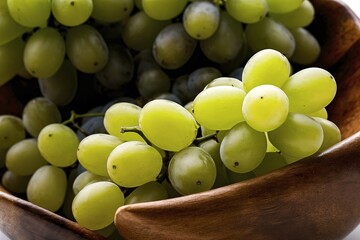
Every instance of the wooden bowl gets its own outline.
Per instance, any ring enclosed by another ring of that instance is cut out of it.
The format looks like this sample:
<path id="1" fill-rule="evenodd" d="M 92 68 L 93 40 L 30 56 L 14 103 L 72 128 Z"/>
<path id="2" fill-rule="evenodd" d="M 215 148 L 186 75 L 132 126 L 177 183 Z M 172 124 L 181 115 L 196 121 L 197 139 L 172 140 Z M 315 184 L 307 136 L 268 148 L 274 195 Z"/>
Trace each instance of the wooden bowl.
<path id="1" fill-rule="evenodd" d="M 348 7 L 338 0 L 312 0 L 316 11 L 316 18 L 310 29 L 319 40 L 322 47 L 322 53 L 316 65 L 327 69 L 333 74 L 338 84 L 337 96 L 328 108 L 329 118 L 341 128 L 343 141 L 319 155 L 299 161 L 263 176 L 202 193 L 167 200 L 123 206 L 118 209 L 115 218 L 116 228 L 125 239 L 162 239 L 166 240 L 183 239 L 249 239 L 253 240 L 262 239 L 297 239 L 301 240 L 312 239 L 341 239 L 351 232 L 360 222 L 360 57 L 360 21 Z M 13 239 L 104 239 L 95 233 L 81 227 L 75 223 L 5 192 L 0 192 L 0 230 Z M 5 86 L 0 89 L 0 105 L 2 109 L 5 101 L 13 106 L 5 111 L 21 109 L 21 105 L 15 99 L 11 99 L 11 90 L 8 98 L 2 92 Z"/>

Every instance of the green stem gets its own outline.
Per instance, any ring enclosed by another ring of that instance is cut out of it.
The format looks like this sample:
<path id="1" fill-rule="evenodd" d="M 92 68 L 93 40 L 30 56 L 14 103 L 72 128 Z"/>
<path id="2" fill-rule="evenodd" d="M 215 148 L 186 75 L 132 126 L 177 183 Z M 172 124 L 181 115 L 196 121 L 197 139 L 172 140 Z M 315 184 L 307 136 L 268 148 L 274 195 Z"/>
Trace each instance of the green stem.
<path id="1" fill-rule="evenodd" d="M 197 146 L 201 144 L 203 142 L 207 141 L 211 139 L 216 140 L 214 141 L 219 142 L 217 137 L 218 133 L 218 131 L 216 131 L 216 132 L 212 134 L 208 134 L 208 135 L 197 138 L 193 141 L 193 144 Z"/>
<path id="2" fill-rule="evenodd" d="M 70 115 L 69 119 L 66 120 L 61 123 L 65 125 L 67 124 L 71 124 L 69 123 L 75 124 L 75 120 L 80 118 L 91 117 L 103 117 L 104 115 L 104 113 L 92 113 L 78 114 L 74 112 L 76 111 L 71 111 L 71 115 Z"/>
<path id="3" fill-rule="evenodd" d="M 122 127 L 120 131 L 121 133 L 132 132 L 139 134 L 146 142 L 147 144 L 151 146 L 152 145 L 151 141 L 149 141 L 141 130 L 138 126 L 134 126 L 130 127 Z"/>

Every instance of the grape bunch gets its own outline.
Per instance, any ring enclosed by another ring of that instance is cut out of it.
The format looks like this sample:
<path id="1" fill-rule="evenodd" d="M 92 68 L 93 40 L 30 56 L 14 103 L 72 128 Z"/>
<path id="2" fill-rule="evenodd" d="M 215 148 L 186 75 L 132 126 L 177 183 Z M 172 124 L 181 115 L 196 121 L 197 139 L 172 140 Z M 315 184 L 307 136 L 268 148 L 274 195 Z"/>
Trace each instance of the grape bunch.
<path id="1" fill-rule="evenodd" d="M 117 233 L 113 221 L 116 210 L 123 205 L 164 199 L 202 192 L 265 174 L 307 157 L 320 153 L 341 140 L 340 129 L 327 118 L 326 106 L 332 101 L 336 93 L 336 81 L 328 70 L 310 66 L 319 57 L 320 47 L 314 36 L 306 29 L 314 18 L 314 8 L 309 0 L 280 1 L 276 0 L 120 0 L 116 1 L 102 0 L 0 0 L 0 87 L 18 77 L 25 81 L 36 81 L 41 93 L 25 102 L 21 116 L 0 114 L 0 166 L 3 170 L 2 185 L 11 192 L 41 207 L 64 216 L 104 236 L 116 239 Z M 79 112 L 64 113 L 78 99 L 84 85 L 93 89 L 105 99 L 88 93 L 86 101 L 96 100 L 96 105 L 89 104 Z"/>

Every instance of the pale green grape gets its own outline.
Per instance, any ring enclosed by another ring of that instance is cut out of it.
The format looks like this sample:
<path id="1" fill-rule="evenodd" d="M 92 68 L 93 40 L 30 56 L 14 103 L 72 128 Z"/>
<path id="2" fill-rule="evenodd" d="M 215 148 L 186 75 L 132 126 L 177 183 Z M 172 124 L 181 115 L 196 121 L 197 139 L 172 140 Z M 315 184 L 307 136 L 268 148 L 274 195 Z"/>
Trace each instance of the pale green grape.
<path id="1" fill-rule="evenodd" d="M 285 92 L 289 99 L 289 112 L 308 113 L 318 111 L 325 107 L 332 101 L 335 96 L 337 89 L 337 85 L 335 80 L 331 73 L 324 69 L 316 67 L 310 67 L 299 71 L 290 76 L 289 80 L 284 84 L 282 88 L 284 92 Z"/>
<path id="2" fill-rule="evenodd" d="M 213 139 L 212 139 L 199 143 L 199 147 L 203 149 L 208 153 L 209 153 L 212 158 L 213 159 L 216 166 L 216 178 L 212 189 L 224 186 L 229 184 L 226 167 L 224 165 L 221 159 L 220 154 L 220 143 Z"/>
<path id="3" fill-rule="evenodd" d="M 22 117 L 22 121 L 25 128 L 28 133 L 33 137 L 37 137 L 42 128 L 52 123 L 59 123 L 61 120 L 61 115 L 59 110 L 57 106 L 52 102 L 48 99 L 43 97 L 36 97 L 27 102 L 23 110 Z"/>
<path id="4" fill-rule="evenodd" d="M 243 49 L 244 43 L 243 45 L 244 40 L 243 29 L 242 24 L 231 17 L 225 10 L 221 11 L 220 22 L 219 26 L 216 32 L 210 37 L 206 39 L 200 41 L 200 46 L 202 51 L 207 58 L 216 63 L 225 63 L 235 59 L 240 53 Z"/>
<path id="5" fill-rule="evenodd" d="M 162 67 L 166 69 L 175 69 L 179 68 L 185 64 L 190 59 L 194 52 L 198 42 L 187 34 L 184 27 L 182 23 L 174 23 L 167 26 L 161 30 L 155 39 L 152 47 L 153 55 L 157 63 Z M 171 1 L 167 0 L 165 1 Z"/>
<path id="6" fill-rule="evenodd" d="M 23 66 L 23 52 L 25 47 L 25 43 L 20 37 L 0 46 L 0 86 L 3 85 L 13 78 L 22 68 Z"/>
<path id="7" fill-rule="evenodd" d="M 77 223 L 82 226 L 91 230 L 98 230 L 104 228 L 113 223 L 116 210 L 121 206 L 124 205 L 124 194 L 116 184 L 109 182 L 96 182 L 88 185 L 83 188 L 75 197 L 72 204 L 72 208 L 74 217 Z"/>
<path id="8" fill-rule="evenodd" d="M 77 161 L 77 149 L 79 145 L 79 141 L 74 131 L 69 127 L 65 125 L 58 123 L 54 123 L 48 125 L 42 129 L 38 136 L 38 147 L 43 157 L 51 164 L 55 166 L 61 167 L 65 167 L 70 166 Z"/>
<path id="9" fill-rule="evenodd" d="M 65 44 L 66 44 L 66 52 L 69 59 L 74 66 L 79 70 L 85 73 L 95 73 L 103 69 L 106 65 L 108 61 L 109 56 L 109 52 L 108 47 L 105 41 L 102 36 L 93 26 L 84 24 L 70 28 L 67 32 Z"/>
<path id="10" fill-rule="evenodd" d="M 7 152 L 6 157 L 6 165 L 7 169 L 11 171 L 15 174 L 22 176 L 29 176 L 33 174 L 36 170 L 42 166 L 49 164 L 42 156 L 37 146 L 37 140 L 34 138 L 28 138 L 18 142 L 10 147 Z"/>
<path id="11" fill-rule="evenodd" d="M 177 191 L 183 195 L 193 194 L 209 190 L 213 187 L 216 177 L 216 166 L 210 154 L 203 149 L 199 147 L 195 147 L 191 146 L 184 149 L 174 154 L 170 161 L 168 169 L 169 179 L 172 185 Z"/>
<path id="12" fill-rule="evenodd" d="M 182 18 L 185 29 L 188 34 L 193 38 L 201 40 L 206 39 L 213 35 L 216 31 L 219 25 L 220 21 L 220 10 L 214 3 L 205 1 L 196 1 L 198 2 L 193 2 L 186 6 Z"/>
<path id="13" fill-rule="evenodd" d="M 321 50 L 320 44 L 319 43 L 315 37 L 309 31 L 304 28 L 298 28 L 294 29 L 290 29 L 290 31 L 294 37 L 296 45 L 293 55 L 291 56 L 289 60 L 295 63 L 303 65 L 310 65 L 314 63 L 318 58 L 320 54 Z"/>
<path id="14" fill-rule="evenodd" d="M 31 176 L 21 176 L 14 173 L 9 170 L 6 170 L 3 174 L 1 180 L 1 185 L 7 190 L 12 193 L 19 194 L 21 194 L 26 193 L 26 189 Z"/>
<path id="15" fill-rule="evenodd" d="M 318 117 L 326 119 L 328 119 L 328 114 L 326 108 L 323 108 L 318 111 L 313 112 L 309 113 L 307 113 L 305 114 L 311 117 Z"/>
<path id="16" fill-rule="evenodd" d="M 136 140 L 137 141 L 143 141 L 143 139 L 138 133 L 132 132 L 121 132 L 121 127 L 135 127 L 139 125 L 139 119 L 140 113 L 142 108 L 132 103 L 123 102 L 119 102 L 114 104 L 106 110 L 104 117 L 104 126 L 108 133 L 119 138 L 124 141 Z"/>
<path id="17" fill-rule="evenodd" d="M 33 174 L 28 183 L 26 192 L 27 200 L 32 203 L 53 212 L 57 211 L 62 205 L 64 201 L 67 188 L 67 178 L 64 170 L 60 168 L 50 165 L 46 165 L 41 167 Z"/>
<path id="18" fill-rule="evenodd" d="M 260 85 L 266 84 L 270 84 L 278 87 L 282 87 L 287 80 L 289 79 L 291 71 L 291 66 L 289 61 L 283 54 L 278 51 L 271 49 L 264 49 L 254 54 L 247 62 L 244 67 L 242 74 L 242 80 L 244 87 L 244 91 L 248 92 L 253 88 Z"/>
<path id="19" fill-rule="evenodd" d="M 52 13 L 56 20 L 63 25 L 68 26 L 76 26 L 81 24 L 88 20 L 93 10 L 93 0 L 51 0 L 51 7 Z"/>
<path id="20" fill-rule="evenodd" d="M 0 25 L 0 46 L 5 44 L 19 37 L 30 29 L 27 28 L 21 25 L 14 21 L 9 12 L 7 5 L 7 0 L 1 0 L 0 3 L 0 20 L 1 18 Z"/>
<path id="21" fill-rule="evenodd" d="M 121 35 L 123 40 L 128 47 L 133 50 L 140 51 L 151 48 L 156 37 L 163 28 L 172 23 L 169 20 L 161 21 L 151 18 L 147 15 L 146 15 L 144 11 L 140 11 L 133 14 L 126 20 L 122 26 L 121 31 Z"/>
<path id="22" fill-rule="evenodd" d="M 276 129 L 272 131 L 268 132 L 268 136 L 271 143 L 284 154 L 290 156 L 297 158 L 301 158 L 309 156 L 313 154 L 318 151 L 322 144 L 324 134 L 321 125 L 312 118 L 302 114 L 298 113 L 289 113 L 287 119 L 281 126 Z"/>
<path id="23" fill-rule="evenodd" d="M 177 16 L 181 13 L 182 13 L 188 1 L 186 0 L 142 0 L 142 6 L 143 10 L 146 14 L 152 18 L 159 20 L 168 20 L 173 18 Z"/>
<path id="24" fill-rule="evenodd" d="M 243 86 L 243 82 L 236 78 L 232 77 L 219 77 L 214 79 L 206 85 L 204 89 L 205 89 L 218 86 L 229 86 L 236 87 L 242 90 L 244 90 Z"/>
<path id="25" fill-rule="evenodd" d="M 78 83 L 77 72 L 74 66 L 66 59 L 65 59 L 62 64 L 59 70 L 53 75 L 49 77 L 45 78 L 38 78 L 39 87 L 41 92 L 43 96 L 51 101 L 58 106 L 64 106 L 68 104 L 75 98 L 78 88 Z"/>
<path id="26" fill-rule="evenodd" d="M 118 22 L 124 19 L 130 15 L 134 7 L 134 0 L 116 0 L 118 1 L 110 0 L 92 0 L 93 4 L 93 10 L 91 16 L 93 18 L 101 22 L 111 23 Z"/>
<path id="27" fill-rule="evenodd" d="M 47 21 L 51 14 L 51 0 L 7 0 L 8 9 L 10 14 L 14 20 L 18 23 L 23 26 L 32 28 L 33 27 L 44 27 L 47 25 Z"/>
<path id="28" fill-rule="evenodd" d="M 150 142 L 163 150 L 172 151 L 178 151 L 192 144 L 196 137 L 197 133 L 198 125 L 191 113 L 187 111 L 184 107 L 174 102 L 167 100 L 158 99 L 148 102 L 142 109 L 139 118 L 139 125 L 141 130 Z"/>
<path id="29" fill-rule="evenodd" d="M 23 124 L 21 118 L 11 115 L 0 115 L 0 149 L 7 149 L 16 143 L 26 138 L 26 132 Z"/>
<path id="30" fill-rule="evenodd" d="M 268 8 L 266 0 L 227 0 L 225 3 L 225 7 L 227 12 L 234 18 L 239 21 L 243 23 L 254 23 L 260 20 L 265 17 L 266 13 L 267 15 Z"/>
<path id="31" fill-rule="evenodd" d="M 267 1 L 268 9 L 270 13 L 285 13 L 290 12 L 300 7 L 302 3 L 305 0 L 293 0 L 289 1 L 277 0 L 265 0 Z"/>
<path id="32" fill-rule="evenodd" d="M 74 194 L 77 195 L 86 185 L 101 181 L 110 181 L 110 179 L 106 177 L 98 175 L 86 170 L 87 171 L 85 171 L 81 173 L 76 176 L 71 187 Z"/>
<path id="33" fill-rule="evenodd" d="M 113 149 L 124 142 L 118 137 L 107 134 L 97 133 L 99 134 L 93 134 L 86 137 L 81 141 L 78 147 L 77 152 L 77 156 L 78 160 L 84 168 L 93 173 L 102 176 L 108 176 L 107 167 L 107 161 L 108 157 Z"/>
<path id="34" fill-rule="evenodd" d="M 108 173 L 112 181 L 120 186 L 127 187 L 136 187 L 144 184 L 151 181 L 155 181 L 160 172 L 162 168 L 162 157 L 158 151 L 154 147 L 150 146 L 143 142 L 135 141 L 130 141 L 119 145 L 111 152 L 108 159 L 107 164 Z"/>
<path id="35" fill-rule="evenodd" d="M 152 181 L 138 187 L 134 190 L 126 197 L 125 201 L 125 205 L 130 204 L 145 202 L 155 201 L 167 199 L 168 198 L 168 194 L 164 186 L 160 183 L 153 181 Z"/>
<path id="36" fill-rule="evenodd" d="M 263 160 L 258 167 L 256 167 L 253 171 L 256 176 L 259 176 L 264 175 L 273 171 L 277 169 L 279 169 L 287 165 L 287 163 L 283 156 L 278 152 L 267 152 Z"/>
<path id="37" fill-rule="evenodd" d="M 25 45 L 24 54 L 24 63 L 27 70 L 31 75 L 40 78 L 45 78 L 50 77 L 56 73 L 60 68 L 64 60 L 65 54 L 65 43 L 63 38 L 61 34 L 55 28 L 49 27 L 38 29 L 35 33 L 34 32 L 31 36 L 27 41 Z"/>
<path id="38" fill-rule="evenodd" d="M 287 117 L 289 110 L 289 100 L 285 93 L 279 88 L 273 85 L 264 84 L 266 85 L 260 85 L 250 90 L 246 95 L 242 106 L 242 110 L 245 121 L 253 128 L 258 131 L 266 132 L 271 131 L 283 124 Z"/>
<path id="39" fill-rule="evenodd" d="M 226 167 L 230 170 L 239 173 L 244 173 L 249 172 L 255 169 L 261 163 L 264 158 L 267 148 L 267 142 L 265 133 L 257 131 L 253 129 L 245 122 L 241 122 L 234 126 L 227 134 L 222 141 L 220 147 L 220 153 L 221 159 Z"/>
<path id="40" fill-rule="evenodd" d="M 322 127 L 324 136 L 322 144 L 319 150 L 317 151 L 319 152 L 323 151 L 327 149 L 341 141 L 341 132 L 339 128 L 336 124 L 329 120 L 323 118 L 317 117 L 313 117 L 321 126 Z"/>
<path id="41" fill-rule="evenodd" d="M 244 120 L 242 110 L 242 106 L 244 99 L 245 95 L 244 91 L 236 87 L 228 86 L 218 86 L 216 87 L 208 88 L 199 93 L 194 100 L 193 105 L 193 109 L 195 120 L 205 127 L 211 130 L 225 130 L 229 129 L 238 123 Z"/>
<path id="42" fill-rule="evenodd" d="M 194 97 L 203 90 L 206 86 L 208 84 L 215 79 L 221 77 L 222 73 L 217 68 L 208 66 L 210 67 L 202 67 L 198 68 L 190 73 L 187 82 L 189 90 L 190 88 L 195 93 Z"/>
<path id="43" fill-rule="evenodd" d="M 256 176 L 252 171 L 244 173 L 240 173 L 234 172 L 228 169 L 227 170 L 227 175 L 229 180 L 229 184 L 241 182 L 250 179 L 255 178 Z"/>
<path id="44" fill-rule="evenodd" d="M 306 0 L 304 0 L 300 6 L 294 10 L 290 12 L 281 14 L 276 13 L 272 13 L 271 12 L 270 17 L 280 23 L 289 28 L 293 28 L 304 27 L 308 26 L 313 20 L 315 16 L 315 11 L 314 7 L 311 2 L 312 1 Z"/>
<path id="45" fill-rule="evenodd" d="M 285 55 L 288 59 L 292 55 L 295 49 L 295 40 L 290 31 L 286 27 L 272 19 L 268 17 L 266 17 L 261 20 L 255 23 L 247 25 L 245 31 L 247 42 L 251 49 L 255 52 L 265 49 L 273 49 L 278 51 Z"/>

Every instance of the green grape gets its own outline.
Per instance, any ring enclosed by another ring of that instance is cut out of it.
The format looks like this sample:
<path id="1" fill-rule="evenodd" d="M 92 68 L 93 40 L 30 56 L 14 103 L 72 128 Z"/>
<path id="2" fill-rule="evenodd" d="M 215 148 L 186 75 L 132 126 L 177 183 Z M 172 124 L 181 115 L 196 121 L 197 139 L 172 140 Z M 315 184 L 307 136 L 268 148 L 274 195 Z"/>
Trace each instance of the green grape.
<path id="1" fill-rule="evenodd" d="M 188 1 L 189 0 L 142 0 L 142 7 L 144 12 L 149 16 L 157 20 L 168 20 L 174 18 L 183 12 Z"/>
<path id="2" fill-rule="evenodd" d="M 182 19 L 186 32 L 193 38 L 201 40 L 206 39 L 213 35 L 216 31 L 219 25 L 220 21 L 220 11 L 218 7 L 214 3 L 205 1 L 196 1 L 198 2 L 193 2 L 186 6 L 183 14 Z"/>
<path id="3" fill-rule="evenodd" d="M 248 92 L 253 88 L 260 85 L 266 84 L 270 84 L 281 88 L 288 79 L 289 79 L 291 71 L 291 66 L 289 61 L 283 54 L 278 51 L 271 49 L 264 49 L 254 54 L 247 62 L 244 67 L 242 74 L 242 80 L 244 87 L 244 91 Z"/>
<path id="4" fill-rule="evenodd" d="M 290 31 L 286 27 L 272 19 L 268 17 L 266 17 L 261 20 L 257 22 L 252 24 L 248 24 L 245 30 L 245 35 L 247 39 L 248 44 L 252 51 L 257 52 L 264 49 L 273 49 L 278 51 L 285 55 L 287 58 L 291 57 L 295 49 L 295 40 Z"/>
<path id="5" fill-rule="evenodd" d="M 22 194 L 26 193 L 26 189 L 31 176 L 21 176 L 14 173 L 9 170 L 6 170 L 3 174 L 1 180 L 1 185 L 7 190 L 12 193 L 17 194 Z"/>
<path id="6" fill-rule="evenodd" d="M 113 149 L 124 142 L 118 137 L 107 134 L 97 133 L 99 134 L 93 134 L 86 137 L 81 141 L 78 147 L 77 152 L 77 156 L 78 160 L 84 168 L 93 173 L 102 176 L 108 176 L 107 167 L 107 161 L 108 157 Z"/>
<path id="7" fill-rule="evenodd" d="M 311 2 L 312 1 L 306 0 L 304 0 L 300 6 L 294 10 L 290 12 L 281 14 L 275 13 L 271 13 L 270 16 L 273 19 L 287 27 L 290 28 L 306 27 L 311 24 L 315 16 L 315 11 L 314 7 Z"/>
<path id="8" fill-rule="evenodd" d="M 155 201 L 167 199 L 168 198 L 168 194 L 164 186 L 160 183 L 153 181 L 152 181 L 138 187 L 134 190 L 126 197 L 125 201 L 125 205 L 138 203 L 145 202 Z"/>
<path id="9" fill-rule="evenodd" d="M 192 114 L 186 110 L 183 106 L 168 100 L 158 99 L 148 102 L 142 109 L 139 118 L 139 125 L 142 132 L 151 143 L 164 150 L 171 151 L 178 151 L 192 144 L 196 137 L 198 128 L 199 127 Z"/>
<path id="10" fill-rule="evenodd" d="M 290 31 L 294 37 L 296 46 L 293 54 L 290 58 L 289 60 L 295 63 L 303 65 L 310 65 L 314 63 L 318 58 L 320 54 L 321 50 L 320 44 L 319 43 L 315 37 L 309 31 L 304 28 L 298 28 L 294 29 L 290 29 Z"/>
<path id="11" fill-rule="evenodd" d="M 61 209 L 64 216 L 68 219 L 72 221 L 75 221 L 75 219 L 72 213 L 72 202 L 75 196 L 75 194 L 72 187 L 75 179 L 78 175 L 78 171 L 77 168 L 73 168 L 68 172 L 67 179 L 67 188 L 64 201 L 62 206 Z"/>
<path id="12" fill-rule="evenodd" d="M 26 138 L 26 132 L 22 122 L 21 118 L 11 115 L 0 115 L 0 149 L 7 149 L 16 143 Z"/>
<path id="13" fill-rule="evenodd" d="M 243 82 L 236 78 L 232 77 L 219 77 L 214 79 L 206 85 L 204 89 L 205 89 L 218 86 L 230 86 L 240 88 L 238 89 L 244 90 L 243 83 Z"/>
<path id="14" fill-rule="evenodd" d="M 216 32 L 210 37 L 206 39 L 200 41 L 200 47 L 205 56 L 213 62 L 222 64 L 230 61 L 235 59 L 243 50 L 244 44 L 244 37 L 242 24 L 234 19 L 225 11 L 221 11 L 220 19 L 220 23 L 218 28 Z"/>
<path id="15" fill-rule="evenodd" d="M 244 120 L 242 110 L 242 106 L 244 99 L 245 95 L 244 91 L 236 87 L 228 86 L 218 86 L 216 87 L 208 88 L 199 93 L 194 100 L 193 105 L 193 109 L 195 120 L 205 127 L 211 130 L 227 130 L 231 128 L 238 123 Z"/>
<path id="16" fill-rule="evenodd" d="M 46 160 L 42 156 L 37 146 L 37 140 L 34 138 L 28 138 L 20 141 L 11 146 L 8 150 L 6 156 L 6 165 L 7 169 L 11 171 L 15 174 L 22 176 L 30 176 L 40 167 L 48 164 Z"/>
<path id="17" fill-rule="evenodd" d="M 187 34 L 184 27 L 182 23 L 174 23 L 167 26 L 161 30 L 155 39 L 152 47 L 153 55 L 157 63 L 162 67 L 166 69 L 175 69 L 179 68 L 185 64 L 190 59 L 194 52 L 198 42 Z M 171 0 L 165 0 L 170 1 Z"/>
<path id="18" fill-rule="evenodd" d="M 294 0 L 290 1 L 276 0 L 267 0 L 268 10 L 271 13 L 285 13 L 290 12 L 300 7 L 302 3 L 305 0 Z"/>
<path id="19" fill-rule="evenodd" d="M 130 15 L 134 7 L 134 0 L 116 0 L 118 1 L 110 0 L 92 0 L 93 4 L 93 10 L 91 16 L 93 18 L 100 22 L 111 23 L 122 21 Z"/>
<path id="20" fill-rule="evenodd" d="M 211 139 L 200 143 L 199 146 L 201 148 L 208 152 L 214 161 L 214 162 L 216 166 L 216 178 L 212 189 L 224 186 L 229 184 L 229 182 L 226 169 L 227 169 L 222 162 L 220 155 L 220 143 L 213 139 Z"/>
<path id="21" fill-rule="evenodd" d="M 108 133 L 119 138 L 124 141 L 129 141 L 134 140 L 139 141 L 143 141 L 143 139 L 138 133 L 132 132 L 121 132 L 121 127 L 133 127 L 139 125 L 139 119 L 140 113 L 142 108 L 132 103 L 122 102 L 114 104 L 106 110 L 104 117 L 104 126 Z"/>
<path id="22" fill-rule="evenodd" d="M 203 90 L 206 86 L 208 84 L 213 80 L 222 76 L 222 73 L 217 68 L 208 66 L 209 67 L 202 67 L 198 68 L 190 73 L 187 82 L 189 90 L 190 88 L 195 93 L 194 97 Z"/>
<path id="23" fill-rule="evenodd" d="M 106 65 L 108 61 L 109 56 L 109 52 L 108 47 L 105 41 L 102 36 L 93 26 L 84 24 L 70 28 L 67 32 L 65 44 L 66 44 L 66 52 L 69 59 L 74 66 L 79 70 L 85 73 L 95 73 L 103 69 Z"/>
<path id="24" fill-rule="evenodd" d="M 36 97 L 27 102 L 23 110 L 22 117 L 22 121 L 25 128 L 28 133 L 33 137 L 37 137 L 42 128 L 52 123 L 59 123 L 61 120 L 61 115 L 59 110 L 57 106 L 52 102 L 48 99 L 43 97 Z"/>
<path id="25" fill-rule="evenodd" d="M 248 23 L 246 24 L 254 23 L 261 20 L 267 14 L 268 8 L 266 0 L 227 0 L 225 3 L 225 7 L 227 12 L 234 18 L 239 21 L 243 23 Z"/>
<path id="26" fill-rule="evenodd" d="M 169 179 L 172 185 L 180 194 L 185 195 L 193 194 L 209 190 L 213 187 L 216 177 L 216 166 L 210 154 L 200 147 L 196 147 L 190 146 L 174 154 L 170 161 L 168 169 Z"/>
<path id="27" fill-rule="evenodd" d="M 28 183 L 26 191 L 27 200 L 32 203 L 53 212 L 55 212 L 60 209 L 64 201 L 67 188 L 67 178 L 64 170 L 55 166 L 50 165 L 46 165 L 41 167 L 33 174 Z"/>
<path id="28" fill-rule="evenodd" d="M 315 67 L 310 67 L 299 71 L 290 76 L 289 80 L 284 84 L 282 88 L 284 92 L 285 92 L 289 99 L 289 112 L 308 113 L 315 112 L 320 110 L 328 105 L 332 101 L 335 96 L 337 89 L 337 85 L 335 80 L 331 73 L 324 69 Z"/>
<path id="29" fill-rule="evenodd" d="M 72 208 L 74 217 L 78 224 L 82 226 L 91 230 L 98 230 L 104 228 L 113 223 L 116 210 L 121 206 L 124 205 L 124 194 L 116 184 L 109 182 L 96 182 L 88 185 L 83 188 L 75 197 L 72 204 Z"/>
<path id="30" fill-rule="evenodd" d="M 227 170 L 227 175 L 229 180 L 229 184 L 231 184 L 241 182 L 246 180 L 251 179 L 256 177 L 254 173 L 252 171 L 244 173 L 240 173 L 234 172 L 228 169 Z"/>
<path id="31" fill-rule="evenodd" d="M 323 118 L 317 117 L 313 117 L 321 126 L 322 127 L 324 136 L 322 144 L 318 152 L 321 152 L 327 149 L 341 141 L 341 132 L 337 125 L 331 121 Z"/>
<path id="32" fill-rule="evenodd" d="M 307 113 L 305 114 L 311 117 L 318 117 L 326 119 L 328 119 L 328 114 L 326 108 L 323 108 L 318 111 L 313 112 L 309 113 Z"/>
<path id="33" fill-rule="evenodd" d="M 171 24 L 171 21 L 167 20 L 163 21 L 153 19 L 146 15 L 144 11 L 138 11 L 130 16 L 123 24 L 121 30 L 121 34 L 122 38 L 126 45 L 128 47 L 133 50 L 140 51 L 151 48 L 156 37 L 163 28 Z"/>
<path id="34" fill-rule="evenodd" d="M 0 25 L 0 46 L 12 41 L 21 36 L 30 29 L 23 26 L 14 21 L 9 12 L 7 5 L 7 0 L 1 0 L 0 3 L 0 20 L 1 18 Z"/>
<path id="35" fill-rule="evenodd" d="M 256 176 L 261 176 L 271 172 L 277 169 L 279 169 L 287 165 L 287 163 L 283 156 L 278 152 L 267 152 L 263 160 L 258 167 L 256 167 L 253 171 Z"/>
<path id="36" fill-rule="evenodd" d="M 50 77 L 56 73 L 60 68 L 64 60 L 65 56 L 65 43 L 63 38 L 61 34 L 54 28 L 50 27 L 46 27 L 38 30 L 30 36 L 25 45 L 24 54 L 24 63 L 27 70 L 32 76 L 39 78 L 45 78 Z"/>
<path id="37" fill-rule="evenodd" d="M 295 156 L 291 156 L 282 152 L 280 152 L 281 156 L 284 158 L 287 163 L 287 164 L 291 164 L 300 160 L 304 158 L 303 157 Z"/>
<path id="38" fill-rule="evenodd" d="M 65 125 L 58 123 L 53 123 L 48 125 L 42 129 L 38 136 L 38 147 L 43 157 L 51 164 L 55 166 L 62 167 L 67 167 L 73 165 L 77 160 L 77 149 L 79 145 L 79 141 L 74 131 L 69 127 Z"/>
<path id="39" fill-rule="evenodd" d="M 5 44 L 1 45 L 0 46 L 0 86 L 1 86 L 8 82 L 9 81 L 22 69 L 23 65 L 23 53 L 25 46 L 25 44 L 23 40 L 19 37 Z"/>
<path id="40" fill-rule="evenodd" d="M 110 154 L 107 163 L 107 167 L 108 173 L 112 181 L 120 186 L 125 187 L 136 187 L 144 184 L 151 181 L 155 181 L 160 172 L 162 168 L 162 157 L 158 151 L 154 147 L 150 146 L 143 142 L 135 141 L 131 141 L 118 145 Z"/>
<path id="41" fill-rule="evenodd" d="M 78 83 L 77 72 L 74 66 L 66 59 L 65 59 L 62 64 L 59 70 L 53 75 L 49 77 L 45 78 L 38 78 L 38 82 L 40 90 L 43 96 L 51 101 L 58 106 L 64 106 L 68 104 L 75 98 L 78 88 Z"/>
<path id="42" fill-rule="evenodd" d="M 77 175 L 74 180 L 72 186 L 72 190 L 75 195 L 76 195 L 86 186 L 95 182 L 104 181 L 110 181 L 110 179 L 106 177 L 98 175 L 97 175 L 87 170 Z"/>
<path id="43" fill-rule="evenodd" d="M 70 26 L 70 27 L 79 25 L 83 23 L 88 20 L 93 10 L 93 0 L 51 0 L 51 7 L 52 13 L 56 20 L 61 24 L 66 26 Z"/>
<path id="44" fill-rule="evenodd" d="M 281 126 L 276 129 L 272 131 L 268 132 L 268 136 L 271 143 L 284 154 L 290 156 L 297 158 L 303 158 L 311 155 L 318 151 L 322 144 L 324 134 L 321 125 L 313 119 L 303 114 L 297 113 L 289 113 L 287 119 Z"/>
<path id="45" fill-rule="evenodd" d="M 264 132 L 271 131 L 283 124 L 287 117 L 289 110 L 289 100 L 285 93 L 279 88 L 273 85 L 264 84 L 266 85 L 260 85 L 250 90 L 246 95 L 243 102 L 242 109 L 243 115 L 246 122 L 253 128 L 258 131 Z"/>
<path id="46" fill-rule="evenodd" d="M 7 0 L 8 9 L 10 14 L 14 20 L 18 23 L 23 26 L 32 28 L 35 27 L 44 27 L 47 25 L 47 21 L 51 14 L 51 1 L 47 0 Z"/>
<path id="47" fill-rule="evenodd" d="M 234 126 L 226 135 L 221 142 L 220 149 L 220 153 L 221 159 L 226 167 L 230 170 L 239 173 L 244 173 L 252 171 L 261 163 L 264 158 L 267 148 L 267 141 L 265 133 L 257 131 L 253 129 L 245 122 L 241 122 Z"/>

